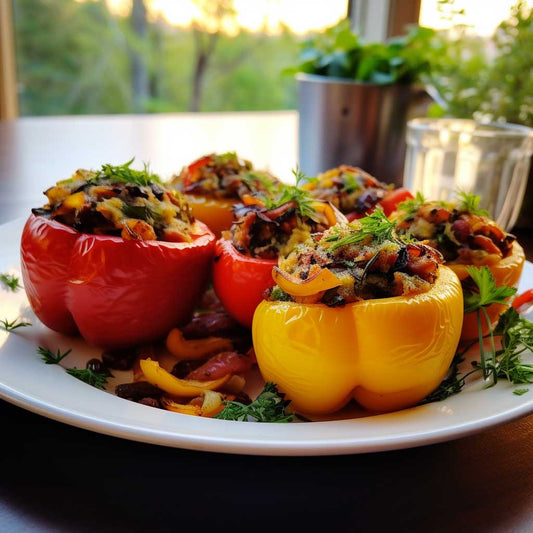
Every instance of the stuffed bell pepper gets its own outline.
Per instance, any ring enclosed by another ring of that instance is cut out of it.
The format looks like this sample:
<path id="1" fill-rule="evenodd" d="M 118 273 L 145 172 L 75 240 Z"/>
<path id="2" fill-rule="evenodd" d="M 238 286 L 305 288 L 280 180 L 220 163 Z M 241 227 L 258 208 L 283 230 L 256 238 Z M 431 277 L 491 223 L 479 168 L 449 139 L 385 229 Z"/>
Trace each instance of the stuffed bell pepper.
<path id="1" fill-rule="evenodd" d="M 334 225 L 321 236 L 312 237 L 282 258 L 272 274 L 276 285 L 255 312 L 252 329 L 254 348 L 259 368 L 265 380 L 275 382 L 291 401 L 295 410 L 306 414 L 323 414 L 335 412 L 354 399 L 365 408 L 375 411 L 391 411 L 415 405 L 437 388 L 447 372 L 455 353 L 461 331 L 463 302 L 460 284 L 455 274 L 441 263 L 441 253 L 424 244 L 405 241 L 395 235 L 392 224 L 380 209 L 355 223 Z"/>
<path id="2" fill-rule="evenodd" d="M 216 236 L 220 237 L 222 231 L 230 229 L 233 219 L 233 204 L 240 202 L 243 196 L 270 189 L 278 180 L 268 172 L 255 170 L 251 162 L 240 158 L 233 151 L 221 154 L 211 154 L 201 157 L 183 169 L 180 174 L 173 177 L 170 182 L 171 186 L 176 188 L 184 194 L 196 218 L 206 223 Z"/>
<path id="3" fill-rule="evenodd" d="M 396 188 L 392 185 L 388 185 L 379 181 L 374 177 L 359 168 L 346 165 L 341 165 L 318 175 L 314 178 L 310 178 L 302 187 L 307 190 L 315 197 L 319 199 L 329 201 L 345 215 L 349 221 L 362 217 L 371 212 L 379 205 L 387 216 L 394 211 L 399 203 L 413 196 L 406 188 Z"/>
<path id="4" fill-rule="evenodd" d="M 21 261 L 24 284 L 31 306 L 39 319 L 53 330 L 67 334 L 80 333 L 89 344 L 110 349 L 130 346 L 152 341 L 162 337 L 173 327 L 188 321 L 208 282 L 215 241 L 214 235 L 203 223 L 195 220 L 182 194 L 165 189 L 156 175 L 132 169 L 129 162 L 121 166 L 103 165 L 100 171 L 79 170 L 69 179 L 59 182 L 45 192 L 49 202 L 42 208 L 33 209 L 23 231 L 21 243 Z"/>
<path id="5" fill-rule="evenodd" d="M 479 208 L 480 196 L 460 192 L 455 203 L 436 201 L 427 201 L 419 192 L 415 198 L 400 204 L 398 210 L 392 216 L 396 223 L 396 230 L 402 234 L 407 234 L 416 239 L 422 240 L 442 253 L 446 265 L 457 274 L 465 291 L 469 292 L 477 290 L 467 271 L 468 266 L 478 267 L 487 266 L 491 271 L 497 286 L 503 285 L 516 288 L 520 278 L 525 260 L 524 250 L 513 235 L 507 233 L 490 218 L 487 212 Z M 462 340 L 477 339 L 479 335 L 476 312 L 465 314 L 462 336 Z M 486 309 L 493 324 L 505 309 L 504 304 L 493 304 Z M 487 333 L 489 327 L 485 327 L 483 334 Z"/>
<path id="6" fill-rule="evenodd" d="M 297 243 L 305 241 L 311 234 L 323 232 L 329 227 L 345 217 L 327 202 L 316 201 L 306 192 L 293 185 L 279 185 L 274 193 L 264 197 L 246 196 L 243 204 L 237 204 L 234 210 L 235 218 L 230 230 L 224 233 L 217 242 L 213 270 L 213 284 L 216 294 L 227 312 L 247 328 L 251 328 L 254 310 L 262 299 L 263 292 L 273 284 L 272 269 L 278 262 L 278 255 L 290 249 Z"/>

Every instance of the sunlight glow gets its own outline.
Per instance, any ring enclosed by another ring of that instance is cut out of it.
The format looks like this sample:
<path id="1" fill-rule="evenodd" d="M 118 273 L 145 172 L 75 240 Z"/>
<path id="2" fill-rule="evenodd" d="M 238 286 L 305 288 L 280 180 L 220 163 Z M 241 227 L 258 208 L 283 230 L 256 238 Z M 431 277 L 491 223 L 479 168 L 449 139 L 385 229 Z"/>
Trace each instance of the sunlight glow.
<path id="1" fill-rule="evenodd" d="M 281 25 L 286 25 L 294 32 L 300 34 L 334 25 L 347 15 L 347 0 L 234 0 L 234 6 L 237 12 L 236 19 L 237 26 L 253 31 L 264 31 L 270 33 L 280 32 Z M 172 25 L 186 27 L 201 15 L 201 11 L 193 0 L 145 0 L 151 20 L 161 16 Z M 126 16 L 131 10 L 132 0 L 106 0 L 110 11 L 121 16 Z M 234 28 L 228 26 L 227 30 L 231 32 Z"/>
<path id="2" fill-rule="evenodd" d="M 455 0 L 453 7 L 454 10 L 465 10 L 465 15 L 456 15 L 452 18 L 442 17 L 442 13 L 438 11 L 438 0 L 422 0 L 421 5 L 419 21 L 420 25 L 437 29 L 447 29 L 453 24 L 461 23 L 470 27 L 473 33 L 483 36 L 488 36 L 492 35 L 499 24 L 509 16 L 511 7 L 516 4 L 516 0 L 500 0 L 489 2 L 486 0 Z M 533 0 L 526 0 L 525 4 L 529 7 L 533 7 Z"/>

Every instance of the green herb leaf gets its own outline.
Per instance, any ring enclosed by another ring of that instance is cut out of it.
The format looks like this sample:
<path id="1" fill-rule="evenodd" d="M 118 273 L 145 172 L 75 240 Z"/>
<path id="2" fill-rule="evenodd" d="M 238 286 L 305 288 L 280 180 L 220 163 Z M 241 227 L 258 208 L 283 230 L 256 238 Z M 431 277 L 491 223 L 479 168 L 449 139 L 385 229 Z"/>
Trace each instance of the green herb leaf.
<path id="1" fill-rule="evenodd" d="M 479 208 L 480 196 L 462 191 L 457 192 L 458 198 L 458 203 L 457 208 L 461 211 L 465 211 L 471 214 L 488 217 L 489 213 L 487 210 Z"/>
<path id="2" fill-rule="evenodd" d="M 0 281 L 9 289 L 13 292 L 17 291 L 18 289 L 22 287 L 21 285 L 18 277 L 14 275 L 5 273 L 0 273 Z"/>
<path id="3" fill-rule="evenodd" d="M 76 378 L 94 387 L 104 390 L 109 378 L 113 376 L 109 371 L 103 372 L 96 372 L 93 370 L 88 368 L 82 369 L 78 369 L 75 367 L 66 369 L 66 372 Z"/>
<path id="4" fill-rule="evenodd" d="M 402 218 L 405 220 L 412 218 L 415 216 L 422 205 L 426 203 L 427 201 L 423 194 L 420 192 L 416 192 L 415 198 L 410 198 L 399 203 L 397 207 L 398 210 L 403 212 L 404 214 Z"/>
<path id="5" fill-rule="evenodd" d="M 20 319 L 18 318 L 11 321 L 9 321 L 5 319 L 0 320 L 0 324 L 2 328 L 9 332 L 21 327 L 33 326 L 30 322 L 19 321 Z"/>
<path id="6" fill-rule="evenodd" d="M 340 247 L 347 246 L 361 242 L 369 238 L 379 243 L 389 240 L 398 240 L 395 234 L 395 223 L 387 218 L 380 206 L 370 214 L 360 219 L 356 223 L 349 225 L 354 230 L 342 238 L 339 233 L 330 235 L 326 238 L 326 242 L 332 242 L 331 251 L 334 251 Z"/>
<path id="7" fill-rule="evenodd" d="M 494 303 L 505 304 L 507 299 L 516 293 L 516 289 L 511 287 L 504 286 L 496 287 L 494 279 L 490 270 L 486 265 L 480 268 L 476 267 L 466 267 L 467 271 L 477 287 L 477 292 L 473 292 L 464 291 L 464 312 L 467 313 L 473 312 L 490 305 Z"/>
<path id="8" fill-rule="evenodd" d="M 521 388 L 513 390 L 513 394 L 520 396 L 528 392 L 529 390 L 529 388 Z"/>
<path id="9" fill-rule="evenodd" d="M 129 161 L 119 166 L 114 166 L 110 164 L 104 164 L 94 178 L 96 180 L 108 179 L 114 181 L 125 183 L 134 184 L 142 186 L 147 186 L 152 182 L 161 183 L 159 176 L 150 172 L 146 163 L 144 166 L 144 170 L 141 171 L 129 168 L 135 159 L 133 158 Z"/>
<path id="10" fill-rule="evenodd" d="M 70 349 L 66 351 L 63 355 L 58 348 L 57 352 L 54 354 L 53 352 L 46 348 L 39 346 L 37 353 L 41 355 L 42 360 L 47 364 L 59 364 L 61 360 L 70 354 L 72 350 Z"/>
<path id="11" fill-rule="evenodd" d="M 214 417 L 225 420 L 258 422 L 270 422 L 283 423 L 290 422 L 294 419 L 295 415 L 286 411 L 286 408 L 290 402 L 284 399 L 285 395 L 279 392 L 276 385 L 271 382 L 267 382 L 263 390 L 252 403 L 248 405 L 235 401 L 231 401 L 227 402 L 223 410 Z"/>

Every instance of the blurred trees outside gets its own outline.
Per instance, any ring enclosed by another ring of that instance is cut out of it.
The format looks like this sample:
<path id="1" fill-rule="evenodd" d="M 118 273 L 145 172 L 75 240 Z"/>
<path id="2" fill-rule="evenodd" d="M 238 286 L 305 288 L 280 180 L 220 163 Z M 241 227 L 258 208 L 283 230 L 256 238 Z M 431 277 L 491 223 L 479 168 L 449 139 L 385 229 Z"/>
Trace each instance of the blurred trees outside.
<path id="1" fill-rule="evenodd" d="M 152 0 L 131 0 L 131 14 L 127 16 L 112 15 L 105 0 L 13 0 L 19 89 L 20 115 L 95 114 L 145 112 L 228 111 L 296 109 L 297 87 L 293 76 L 283 76 L 282 72 L 300 63 L 300 53 L 306 40 L 314 35 L 299 36 L 284 26 L 279 33 L 253 32 L 237 26 L 233 0 L 194 0 L 203 15 L 188 28 L 178 27 L 147 13 Z M 477 36 L 460 24 L 460 11 L 455 10 L 454 0 L 439 0 L 443 16 L 455 21 L 449 30 L 439 31 L 421 53 L 431 56 L 431 69 L 427 82 L 434 87 L 439 105 L 433 105 L 432 114 L 488 120 L 500 120 L 533 126 L 533 10 L 519 0 L 491 38 Z M 233 32 L 224 31 L 233 22 Z"/>
<path id="2" fill-rule="evenodd" d="M 297 61 L 301 37 L 282 26 L 280 34 L 255 33 L 239 28 L 235 35 L 230 35 L 217 28 L 194 25 L 190 28 L 174 27 L 163 19 L 151 20 L 146 15 L 146 0 L 134 0 L 130 17 L 116 16 L 109 12 L 105 0 L 79 2 L 70 0 L 14 0 L 14 9 L 20 115 L 105 114 L 109 113 L 250 110 L 296 109 L 296 85 L 294 80 L 280 75 L 283 70 Z M 223 12 L 211 14 L 212 19 L 231 17 L 232 0 L 201 0 L 205 10 L 223 7 Z"/>

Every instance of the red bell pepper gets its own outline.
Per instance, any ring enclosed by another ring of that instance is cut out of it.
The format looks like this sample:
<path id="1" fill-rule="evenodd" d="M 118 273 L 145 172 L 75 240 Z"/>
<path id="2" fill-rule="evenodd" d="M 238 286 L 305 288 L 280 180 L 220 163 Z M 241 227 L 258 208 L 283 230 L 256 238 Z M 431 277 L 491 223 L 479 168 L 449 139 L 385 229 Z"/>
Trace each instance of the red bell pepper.
<path id="1" fill-rule="evenodd" d="M 251 328 L 254 311 L 260 302 L 264 291 L 275 284 L 272 278 L 272 268 L 278 264 L 278 259 L 271 259 L 253 258 L 244 255 L 236 250 L 231 240 L 222 239 L 217 240 L 216 246 L 215 257 L 212 276 L 214 289 L 223 306 L 229 314 L 245 327 Z"/>
<path id="2" fill-rule="evenodd" d="M 108 349 L 122 348 L 153 341 L 166 335 L 170 329 L 188 321 L 208 282 L 215 241 L 215 237 L 203 223 L 197 221 L 192 225 L 191 242 L 180 242 L 125 240 L 119 237 L 81 233 L 59 222 L 40 216 L 31 215 L 24 228 L 21 243 L 22 276 L 30 304 L 39 319 L 47 326 L 56 331 L 67 334 L 80 333 L 89 344 Z"/>
<path id="3" fill-rule="evenodd" d="M 386 194 L 382 200 L 378 203 L 382 208 L 386 216 L 388 216 L 397 209 L 398 204 L 407 200 L 414 198 L 413 194 L 407 189 L 403 188 L 396 188 L 398 189 L 393 189 Z"/>

